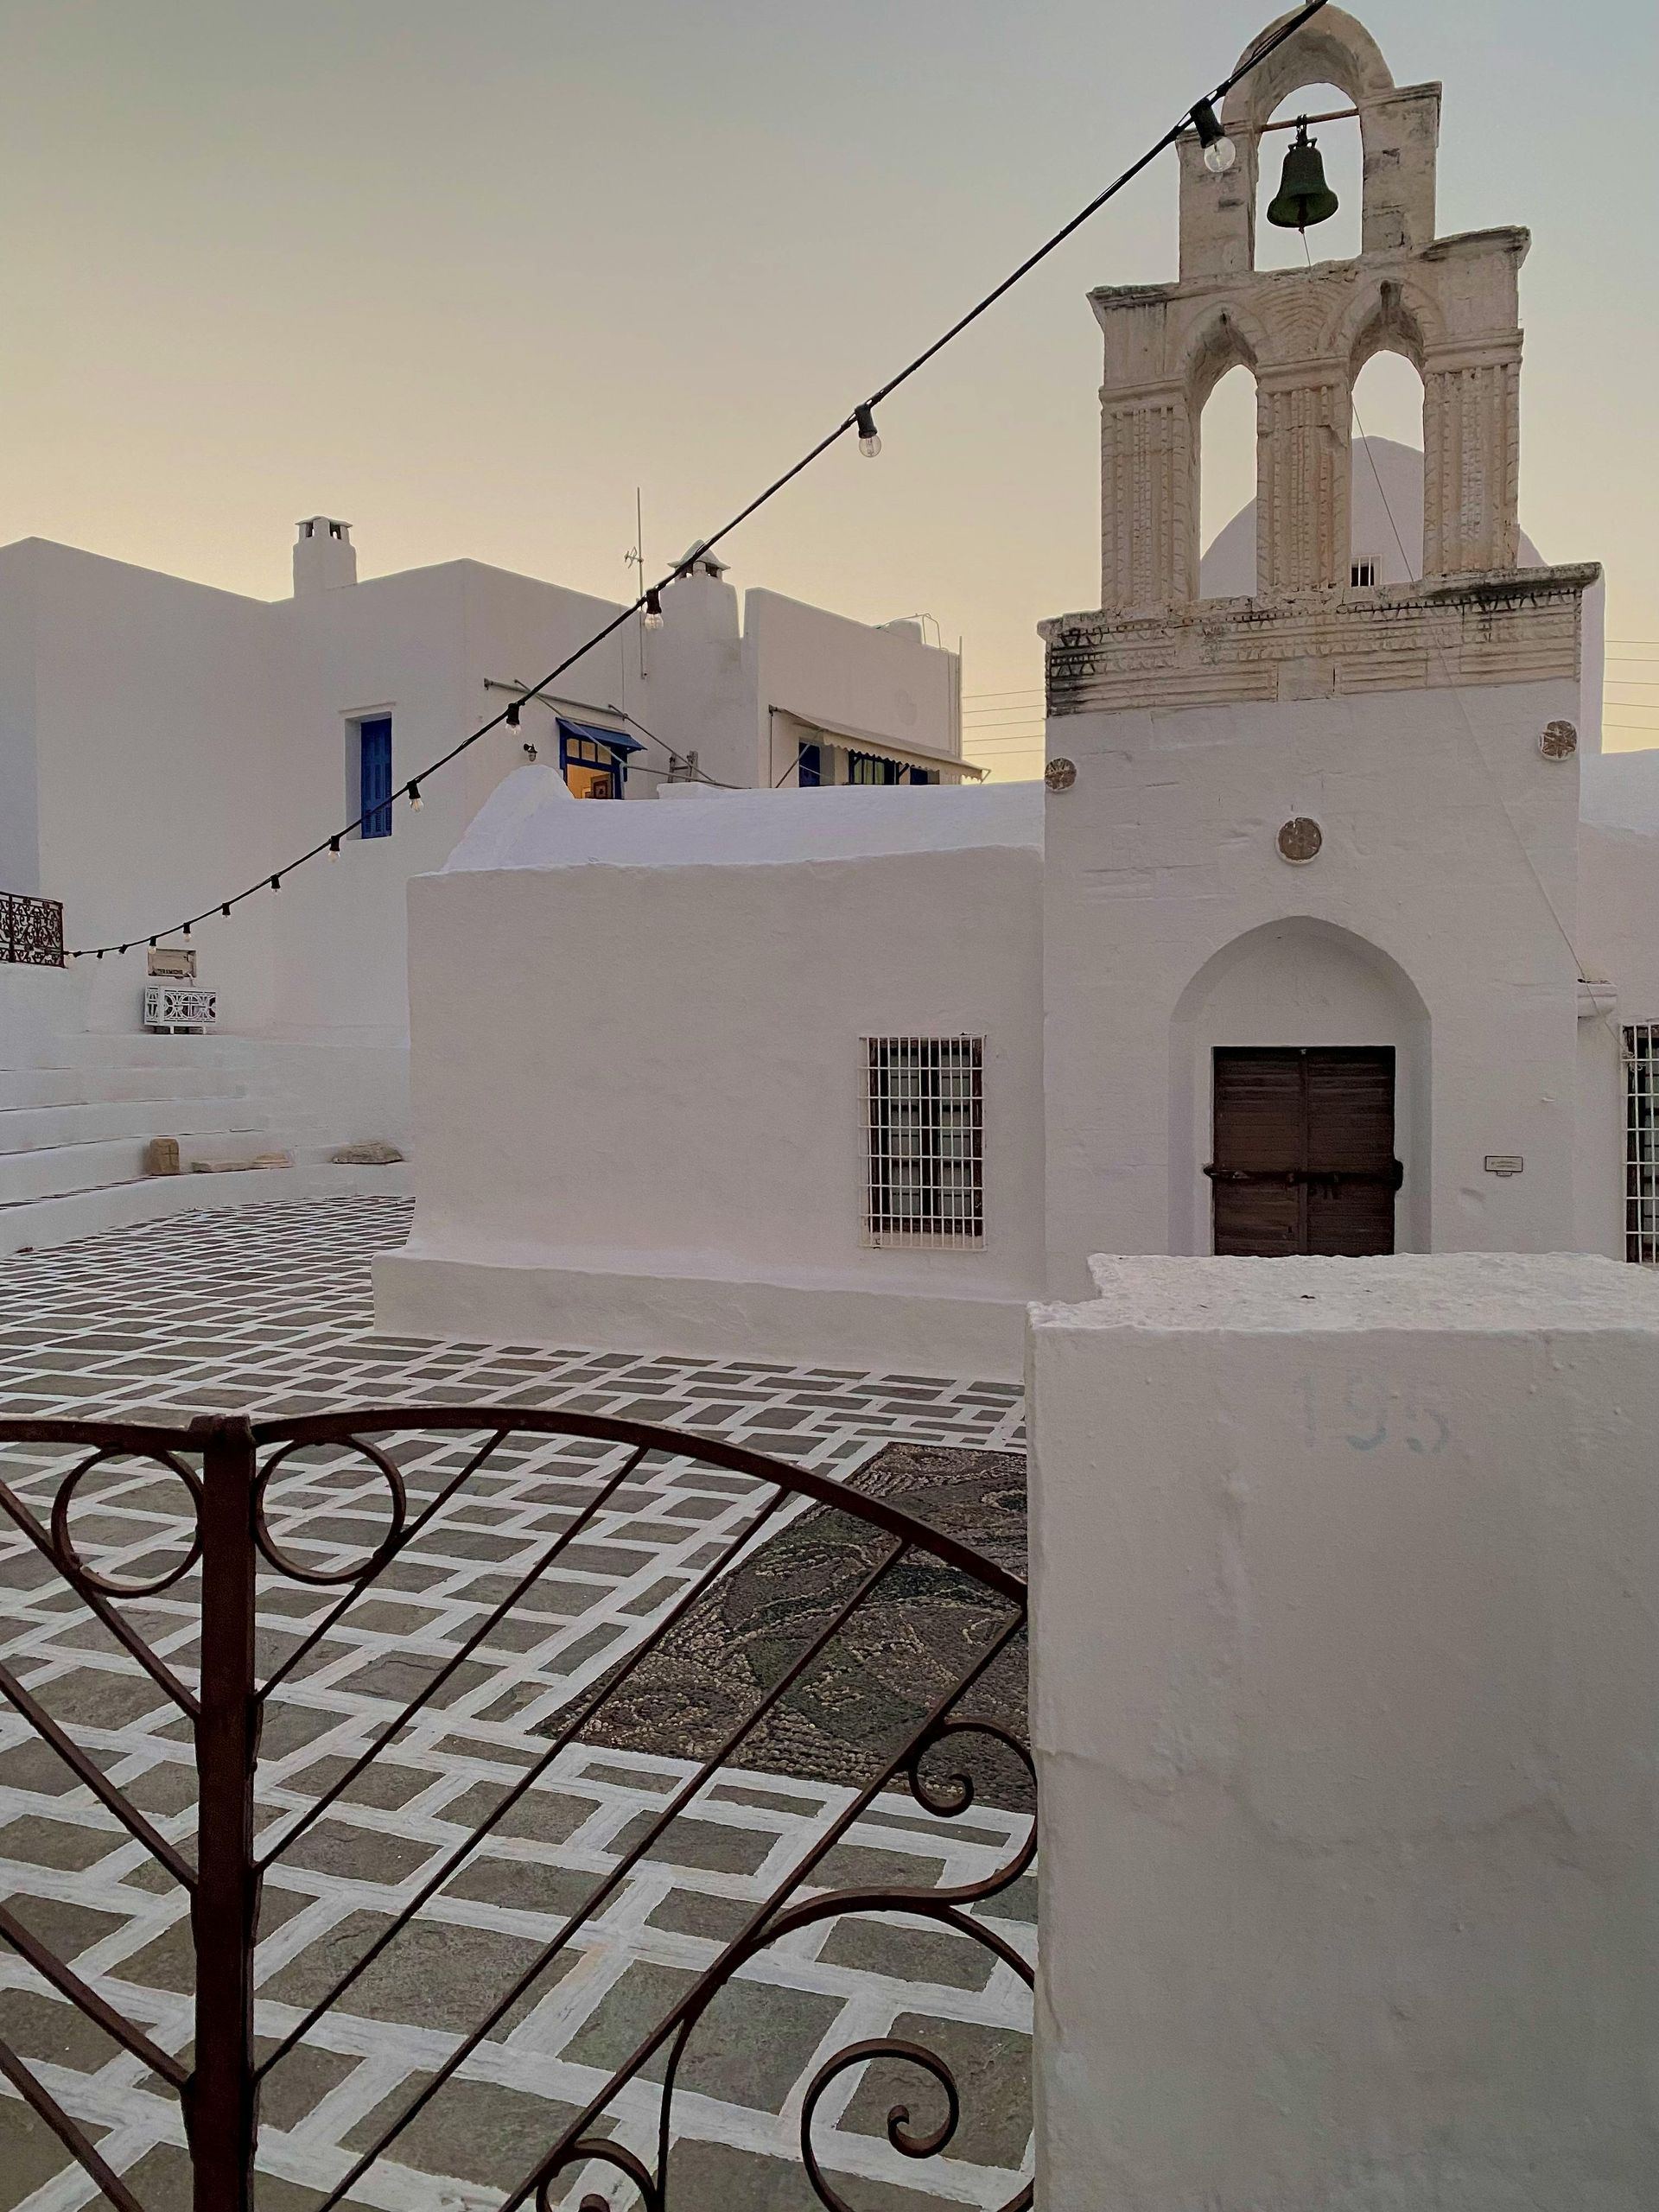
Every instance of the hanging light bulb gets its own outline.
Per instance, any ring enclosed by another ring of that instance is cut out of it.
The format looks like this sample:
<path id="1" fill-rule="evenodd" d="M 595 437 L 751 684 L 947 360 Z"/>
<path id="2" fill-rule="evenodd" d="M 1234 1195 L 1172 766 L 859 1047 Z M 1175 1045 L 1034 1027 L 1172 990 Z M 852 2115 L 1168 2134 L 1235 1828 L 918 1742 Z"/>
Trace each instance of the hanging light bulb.
<path id="1" fill-rule="evenodd" d="M 184 938 L 190 938 L 192 932 L 191 925 L 188 922 L 182 925 L 181 934 Z"/>
<path id="2" fill-rule="evenodd" d="M 124 944 L 118 947 L 118 955 L 124 957 L 129 949 L 127 945 Z"/>
<path id="3" fill-rule="evenodd" d="M 507 727 L 511 729 L 516 730 L 519 728 L 521 718 L 521 709 L 519 702 L 514 701 L 507 706 L 505 717 Z"/>
<path id="4" fill-rule="evenodd" d="M 337 861 L 340 856 L 340 837 L 337 835 L 330 837 L 328 848 L 331 861 Z"/>
<path id="5" fill-rule="evenodd" d="M 855 410 L 855 420 L 858 433 L 860 452 L 866 459 L 874 459 L 882 450 L 882 442 L 876 426 L 872 405 L 860 404 Z"/>
<path id="6" fill-rule="evenodd" d="M 417 782 L 412 780 L 408 787 L 410 802 L 412 810 L 421 810 L 423 804 Z"/>
<path id="7" fill-rule="evenodd" d="M 101 962 L 105 956 L 105 952 L 104 949 L 99 949 L 96 953 L 95 957 L 97 961 Z"/>
<path id="8" fill-rule="evenodd" d="M 645 628 L 658 631 L 663 627 L 664 620 L 659 589 L 653 587 L 647 590 L 645 596 L 645 608 L 643 619 Z"/>
<path id="9" fill-rule="evenodd" d="M 232 911 L 231 905 L 227 902 L 221 906 L 221 913 L 223 917 L 229 918 Z"/>
<path id="10" fill-rule="evenodd" d="M 1236 162 L 1236 150 L 1233 142 L 1226 136 L 1211 101 L 1200 100 L 1191 111 L 1191 118 L 1201 143 L 1205 165 L 1211 174 L 1219 175 L 1230 172 Z"/>
<path id="11" fill-rule="evenodd" d="M 156 948 L 157 941 L 156 938 L 152 937 L 148 942 L 149 949 L 153 950 Z"/>
<path id="12" fill-rule="evenodd" d="M 71 950 L 64 953 L 63 959 L 65 966 L 74 964 L 78 957 L 74 951 Z"/>
<path id="13" fill-rule="evenodd" d="M 274 893 L 281 890 L 281 874 L 274 874 L 270 880 L 270 887 Z"/>

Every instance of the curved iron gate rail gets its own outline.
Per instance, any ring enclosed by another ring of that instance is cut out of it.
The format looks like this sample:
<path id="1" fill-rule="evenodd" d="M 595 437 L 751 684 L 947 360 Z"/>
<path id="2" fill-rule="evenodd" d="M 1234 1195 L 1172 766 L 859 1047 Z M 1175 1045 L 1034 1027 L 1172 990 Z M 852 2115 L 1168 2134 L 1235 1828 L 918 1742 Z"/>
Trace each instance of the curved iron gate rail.
<path id="1" fill-rule="evenodd" d="M 971 1937 L 1031 1986 L 1031 1967 L 975 1909 L 1020 1879 L 1036 1856 L 1035 1817 L 1012 1856 L 985 1881 L 952 1888 L 811 1891 L 813 1872 L 884 1790 L 903 1783 L 930 1815 L 957 1818 L 975 1802 L 972 1774 L 931 1770 L 934 1753 L 976 1739 L 999 1746 L 1035 1789 L 1028 1751 L 1001 1726 L 971 1711 L 972 1692 L 1026 1627 L 1026 1589 L 1018 1577 L 879 1498 L 718 1440 L 601 1416 L 501 1407 L 403 1407 L 269 1421 L 213 1416 L 184 1427 L 48 1420 L 0 1422 L 0 1446 L 71 1446 L 81 1455 L 59 1484 L 46 1522 L 14 1488 L 0 1481 L 0 1509 L 185 1716 L 194 1736 L 199 1783 L 195 1863 L 145 1819 L 7 1666 L 0 1663 L 0 1692 L 102 1804 L 188 1894 L 196 1974 L 194 2069 L 158 2047 L 0 1904 L 0 1936 L 59 1992 L 180 2095 L 192 2162 L 195 2212 L 251 2212 L 260 2082 L 340 2000 L 723 1575 L 805 1503 L 850 1516 L 878 1541 L 874 1555 L 741 1721 L 681 1785 L 583 1904 L 333 2189 L 321 2211 L 337 2206 L 597 1912 L 678 1816 L 732 1760 L 906 1561 L 960 1578 L 984 1601 L 983 1639 L 877 1758 L 868 1779 L 732 1940 L 503 2201 L 552 2212 L 556 2188 L 590 2164 L 626 2177 L 645 2212 L 680 2212 L 673 2190 L 673 2100 L 687 2046 L 713 2000 L 752 1960 L 792 1932 L 845 1914 L 904 1912 Z M 549 1745 L 354 1964 L 262 2061 L 255 2057 L 253 1958 L 263 1874 L 350 1788 L 656 1452 L 748 1477 L 769 1492 L 664 1615 L 598 1681 L 549 1723 Z M 255 1846 L 254 1781 L 265 1705 L 388 1567 L 515 1435 L 582 1439 L 621 1447 L 625 1455 L 431 1679 L 263 1856 Z M 81 1555 L 71 1522 L 77 1493 L 94 1469 L 115 1459 L 150 1460 L 184 1484 L 194 1524 L 185 1557 L 145 1580 L 124 1581 Z M 387 1532 L 358 1560 L 323 1565 L 301 1549 L 304 1523 L 272 1529 L 271 1484 L 298 1452 L 322 1446 L 359 1457 L 387 1489 Z M 944 2094 L 945 2119 L 920 2132 L 902 2104 L 889 2112 L 887 2139 L 906 2158 L 925 2160 L 947 2148 L 959 2124 L 959 2088 L 944 2059 L 911 2042 L 886 2037 L 856 2044 L 823 2064 L 805 2093 L 800 2126 L 802 2164 L 817 2197 L 833 2212 L 854 2212 L 826 2176 L 813 2144 L 814 2117 L 833 2083 L 872 2058 L 899 2062 Z M 122 1618 L 121 1600 L 156 1597 L 200 1566 L 200 1680 L 194 1690 Z M 261 1570 L 341 1595 L 264 1682 L 255 1670 L 256 1580 Z M 122 2212 L 145 2209 L 18 2055 L 0 2041 L 0 2069 Z M 666 2055 L 654 2156 L 649 2160 L 596 2130 L 615 2097 L 660 2051 Z M 484 1441 L 416 1512 L 389 1439 L 483 1433 Z M 581 2212 L 609 2212 L 607 2198 L 588 2193 Z M 1004 2212 L 1032 2205 L 1027 2184 Z"/>

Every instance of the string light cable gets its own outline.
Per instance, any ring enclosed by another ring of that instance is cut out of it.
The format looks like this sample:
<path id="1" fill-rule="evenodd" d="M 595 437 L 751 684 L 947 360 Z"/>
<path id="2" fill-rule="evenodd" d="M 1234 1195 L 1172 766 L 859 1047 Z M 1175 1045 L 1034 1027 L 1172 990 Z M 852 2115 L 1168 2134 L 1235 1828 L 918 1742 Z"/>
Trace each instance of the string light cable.
<path id="1" fill-rule="evenodd" d="M 875 411 L 982 318 L 1187 133 L 1196 129 L 1211 167 L 1230 166 L 1230 145 L 1221 134 L 1215 112 L 1235 86 L 1323 10 L 1328 0 L 1307 0 L 1292 16 L 1254 42 L 1236 70 L 1192 106 L 1141 156 L 905 365 L 735 512 L 731 518 L 577 646 L 514 703 L 537 698 L 588 654 L 636 618 L 654 629 L 662 621 L 662 594 L 779 494 L 849 434 L 856 433 L 861 452 L 873 461 L 882 450 Z M 74 949 L 66 958 L 104 957 L 188 929 L 269 890 L 279 890 L 283 878 L 334 849 L 336 839 L 359 832 L 371 815 L 379 820 L 401 799 L 418 808 L 422 786 L 477 743 L 507 723 L 512 708 L 504 707 L 381 800 L 252 885 L 159 931 L 135 931 L 126 941 Z"/>

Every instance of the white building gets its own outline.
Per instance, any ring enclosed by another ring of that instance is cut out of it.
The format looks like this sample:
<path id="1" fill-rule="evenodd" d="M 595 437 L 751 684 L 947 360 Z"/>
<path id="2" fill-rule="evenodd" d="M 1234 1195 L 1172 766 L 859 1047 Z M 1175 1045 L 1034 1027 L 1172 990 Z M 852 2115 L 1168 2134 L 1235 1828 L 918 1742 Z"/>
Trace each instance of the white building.
<path id="1" fill-rule="evenodd" d="M 245 1176 L 169 1190 L 140 1182 L 144 1139 L 170 1132 L 198 1159 L 286 1151 L 310 1170 L 352 1139 L 404 1140 L 407 1114 L 406 883 L 442 862 L 498 783 L 532 752 L 585 796 L 649 797 L 675 776 L 739 787 L 856 781 L 958 780 L 963 775 L 958 658 L 927 645 L 913 620 L 875 629 L 760 589 L 740 600 L 716 559 L 698 557 L 664 594 L 660 629 L 630 620 L 537 699 L 424 785 L 420 810 L 388 798 L 621 611 L 606 601 L 466 560 L 359 582 L 348 527 L 321 517 L 300 524 L 291 599 L 269 604 L 36 539 L 0 548 L 0 893 L 60 901 L 69 947 L 129 946 L 60 970 L 0 966 L 0 1243 L 42 1243 L 181 1203 L 224 1202 L 257 1189 Z M 217 1035 L 137 1038 L 152 934 L 159 954 L 188 951 L 218 1002 Z M 257 1182 L 261 1198 L 341 1183 L 315 1173 Z M 286 875 L 287 863 L 339 833 L 339 849 Z M 188 942 L 170 925 L 206 911 Z M 251 886 L 258 893 L 222 916 L 219 905 Z"/>
<path id="2" fill-rule="evenodd" d="M 380 1312 L 399 1330 L 993 1374 L 1017 1372 L 1027 1300 L 1087 1295 L 1090 1255 L 1579 1249 L 1654 1258 L 1652 1033 L 1659 993 L 1659 807 L 1596 801 L 1639 773 L 1586 754 L 1588 595 L 1599 569 L 1543 565 L 1518 534 L 1520 230 L 1440 238 L 1434 219 L 1440 87 L 1397 87 L 1369 34 L 1332 6 L 1241 84 L 1224 118 L 1240 159 L 1220 177 L 1183 141 L 1180 280 L 1092 296 L 1104 338 L 1102 604 L 1047 623 L 1047 788 L 684 796 L 658 808 L 582 813 L 553 785 L 504 791 L 445 869 L 411 886 L 416 1218 L 410 1249 L 380 1263 Z M 1363 250 L 1357 259 L 1268 273 L 1254 266 L 1261 127 L 1300 86 L 1332 81 L 1355 101 L 1366 147 Z M 1406 355 L 1426 385 L 1421 512 L 1394 518 L 1421 543 L 1421 575 L 1394 575 L 1376 513 L 1351 509 L 1351 391 L 1378 350 Z M 1217 548 L 1221 597 L 1205 596 L 1198 549 L 1199 417 L 1217 380 L 1241 362 L 1257 379 L 1259 474 L 1254 575 L 1226 575 L 1243 531 Z M 631 977 L 624 995 L 604 989 L 607 961 Z M 579 1151 L 549 1133 L 593 1130 Z"/>

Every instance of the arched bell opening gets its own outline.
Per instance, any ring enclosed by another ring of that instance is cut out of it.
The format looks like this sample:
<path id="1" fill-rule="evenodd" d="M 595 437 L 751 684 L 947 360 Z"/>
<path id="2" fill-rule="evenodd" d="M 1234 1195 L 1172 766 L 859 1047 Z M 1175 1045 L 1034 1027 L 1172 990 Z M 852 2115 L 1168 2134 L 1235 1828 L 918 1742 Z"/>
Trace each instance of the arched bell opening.
<path id="1" fill-rule="evenodd" d="M 1308 263 L 1357 258 L 1361 252 L 1364 168 L 1361 122 L 1351 112 L 1354 102 L 1336 84 L 1317 83 L 1299 87 L 1270 114 L 1259 138 L 1255 219 L 1255 267 L 1259 271 L 1305 268 Z M 1338 204 L 1333 213 L 1323 218 L 1319 204 L 1301 203 L 1309 215 L 1306 229 L 1287 227 L 1275 218 L 1287 212 L 1287 187 L 1293 203 L 1297 173 L 1322 178 Z M 1306 118 L 1308 149 L 1298 150 L 1302 118 Z"/>
<path id="2" fill-rule="evenodd" d="M 1254 374 L 1243 363 L 1236 363 L 1218 378 L 1204 408 L 1194 435 L 1198 447 L 1200 558 L 1198 594 L 1201 598 L 1254 596 L 1257 568 L 1257 387 Z"/>
<path id="3" fill-rule="evenodd" d="M 1367 361 L 1353 384 L 1351 460 L 1349 584 L 1353 590 L 1414 582 L 1423 575 L 1424 512 L 1423 379 L 1407 354 L 1380 350 Z"/>

